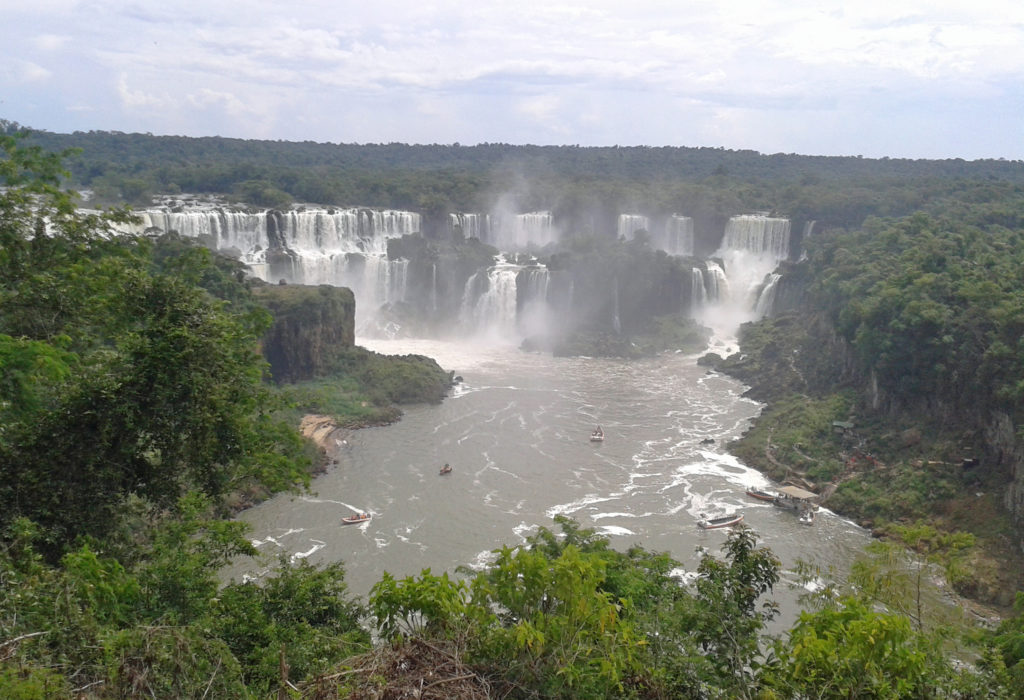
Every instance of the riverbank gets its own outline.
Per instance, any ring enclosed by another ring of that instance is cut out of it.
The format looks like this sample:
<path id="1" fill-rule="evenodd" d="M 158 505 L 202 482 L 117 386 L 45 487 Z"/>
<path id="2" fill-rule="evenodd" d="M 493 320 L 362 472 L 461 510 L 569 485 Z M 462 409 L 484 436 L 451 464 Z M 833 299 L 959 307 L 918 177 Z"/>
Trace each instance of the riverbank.
<path id="1" fill-rule="evenodd" d="M 1000 502 L 1000 475 L 973 457 L 980 453 L 975 435 L 966 429 L 957 431 L 925 415 L 879 414 L 862 404 L 856 383 L 839 369 L 826 367 L 820 355 L 813 352 L 805 331 L 793 318 L 782 317 L 745 327 L 740 339 L 742 351 L 724 359 L 707 356 L 701 363 L 745 382 L 751 388 L 745 393 L 766 405 L 749 430 L 729 446 L 730 453 L 780 483 L 793 483 L 821 494 L 823 505 L 869 529 L 875 537 L 900 541 L 899 528 L 929 526 L 945 537 L 969 532 L 976 544 L 963 552 L 953 552 L 955 566 L 947 566 L 950 585 L 960 596 L 1005 616 L 1024 582 L 1024 557 L 1014 544 L 1019 538 Z M 936 560 L 948 557 L 944 552 L 929 552 Z"/>
<path id="2" fill-rule="evenodd" d="M 307 414 L 300 419 L 299 431 L 302 436 L 312 442 L 316 448 L 319 459 L 313 466 L 313 474 L 322 473 L 329 467 L 337 464 L 337 455 L 338 449 L 348 444 L 348 437 L 351 429 L 342 427 L 334 417 L 321 414 Z"/>

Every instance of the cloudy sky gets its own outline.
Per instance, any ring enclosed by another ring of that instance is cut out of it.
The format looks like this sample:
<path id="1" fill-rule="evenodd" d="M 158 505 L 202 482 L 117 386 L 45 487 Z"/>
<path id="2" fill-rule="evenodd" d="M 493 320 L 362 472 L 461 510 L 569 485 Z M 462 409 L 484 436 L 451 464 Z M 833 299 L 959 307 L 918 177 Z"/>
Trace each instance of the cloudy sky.
<path id="1" fill-rule="evenodd" d="M 591 0 L 450 0 L 162 0 L 4 0 L 0 33 L 0 118 L 51 131 L 96 130 L 328 142 L 478 143 L 708 146 L 791 154 L 1024 159 L 1024 3 L 1019 0 Z"/>

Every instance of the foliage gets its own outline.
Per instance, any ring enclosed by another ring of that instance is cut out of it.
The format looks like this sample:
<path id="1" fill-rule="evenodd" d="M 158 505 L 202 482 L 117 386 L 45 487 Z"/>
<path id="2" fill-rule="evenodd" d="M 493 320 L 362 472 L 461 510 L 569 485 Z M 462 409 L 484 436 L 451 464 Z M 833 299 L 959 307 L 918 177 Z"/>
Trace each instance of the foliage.
<path id="1" fill-rule="evenodd" d="M 259 583 L 230 583 L 208 599 L 208 608 L 201 625 L 222 640 L 242 665 L 245 682 L 250 691 L 259 694 L 268 692 L 279 679 L 280 653 L 285 653 L 291 678 L 303 679 L 324 672 L 350 656 L 369 647 L 370 637 L 360 624 L 363 608 L 349 597 L 342 564 L 332 564 L 318 569 L 304 561 L 295 566 L 282 556 L 273 574 Z"/>
<path id="2" fill-rule="evenodd" d="M 999 652 L 1002 661 L 1013 680 L 1014 686 L 1018 688 L 1024 688 L 1024 592 L 1018 592 L 1015 600 L 1014 609 L 1015 614 L 1001 623 L 995 633 L 993 640 L 993 646 Z"/>
<path id="3" fill-rule="evenodd" d="M 775 643 L 775 660 L 765 678 L 766 685 L 774 689 L 780 697 L 853 698 L 921 698 L 938 697 L 952 674 L 927 637 L 914 633 L 907 618 L 895 614 L 875 612 L 866 604 L 853 598 L 846 598 L 835 607 L 812 613 L 804 612 L 789 633 L 786 641 Z"/>
<path id="4" fill-rule="evenodd" d="M 433 359 L 421 355 L 385 356 L 357 347 L 351 347 L 338 354 L 331 370 L 333 376 L 353 377 L 373 400 L 382 405 L 415 403 L 420 402 L 439 403 L 451 387 L 452 373 L 444 371 Z"/>
<path id="5" fill-rule="evenodd" d="M 192 487 L 216 497 L 256 482 L 278 491 L 307 479 L 297 434 L 271 415 L 275 404 L 262 385 L 263 364 L 255 350 L 256 339 L 270 321 L 265 311 L 241 301 L 247 292 L 233 272 L 215 264 L 206 253 L 166 238 L 154 242 L 110 234 L 111 226 L 130 217 L 124 210 L 91 215 L 75 208 L 74 194 L 60 189 L 60 158 L 24 145 L 20 136 L 1 136 L 0 171 L 7 185 L 0 193 L 0 350 L 4 361 L 0 376 L 0 464 L 5 465 L 0 495 L 0 526 L 27 515 L 46 529 L 52 557 L 60 557 L 62 546 L 80 535 L 103 535 L 116 525 L 119 508 L 129 494 L 140 494 L 159 504 L 170 504 Z M 225 292 L 235 303 L 233 309 L 198 285 Z"/>

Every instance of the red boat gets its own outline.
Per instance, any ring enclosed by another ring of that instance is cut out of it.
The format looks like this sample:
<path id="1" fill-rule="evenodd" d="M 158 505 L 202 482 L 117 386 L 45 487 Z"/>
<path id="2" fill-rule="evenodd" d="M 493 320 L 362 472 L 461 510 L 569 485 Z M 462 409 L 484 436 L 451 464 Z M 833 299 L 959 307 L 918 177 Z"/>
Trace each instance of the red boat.
<path id="1" fill-rule="evenodd" d="M 772 502 L 776 500 L 777 496 L 776 494 L 758 489 L 751 488 L 746 490 L 747 495 L 757 499 Z"/>

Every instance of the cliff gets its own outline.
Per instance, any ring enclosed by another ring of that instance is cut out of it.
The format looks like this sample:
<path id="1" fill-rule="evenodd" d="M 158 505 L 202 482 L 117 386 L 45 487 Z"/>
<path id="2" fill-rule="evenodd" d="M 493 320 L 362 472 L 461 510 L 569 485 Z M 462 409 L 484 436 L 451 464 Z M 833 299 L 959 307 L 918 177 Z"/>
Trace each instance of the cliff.
<path id="1" fill-rule="evenodd" d="M 351 348 L 354 344 L 355 300 L 352 291 L 346 288 L 326 286 L 275 285 L 254 288 L 257 300 L 273 315 L 273 324 L 263 338 L 261 345 L 262 353 L 269 363 L 272 377 L 278 383 L 292 382 L 322 376 L 339 350 Z"/>

